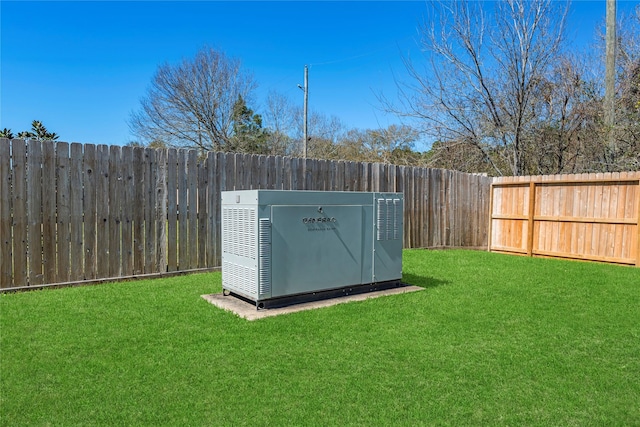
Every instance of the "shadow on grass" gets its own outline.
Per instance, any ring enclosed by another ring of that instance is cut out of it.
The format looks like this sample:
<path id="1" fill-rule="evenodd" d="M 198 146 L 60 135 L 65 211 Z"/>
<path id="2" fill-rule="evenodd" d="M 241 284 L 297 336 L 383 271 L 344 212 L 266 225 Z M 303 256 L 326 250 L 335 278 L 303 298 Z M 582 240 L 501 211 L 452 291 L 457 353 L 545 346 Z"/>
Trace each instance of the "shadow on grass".
<path id="1" fill-rule="evenodd" d="M 426 289 L 448 284 L 450 283 L 449 281 L 437 279 L 432 277 L 422 276 L 416 275 L 409 273 L 402 273 L 402 282 L 411 285 L 422 287 Z"/>

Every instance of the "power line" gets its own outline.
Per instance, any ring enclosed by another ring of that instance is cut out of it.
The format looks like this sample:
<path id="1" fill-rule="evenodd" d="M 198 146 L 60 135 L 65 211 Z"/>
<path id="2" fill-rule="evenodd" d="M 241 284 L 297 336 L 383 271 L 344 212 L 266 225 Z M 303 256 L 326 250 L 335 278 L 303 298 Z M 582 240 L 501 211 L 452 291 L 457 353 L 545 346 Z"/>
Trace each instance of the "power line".
<path id="1" fill-rule="evenodd" d="M 378 49 L 364 53 L 357 54 L 349 57 L 332 60 L 320 62 L 313 63 L 309 63 L 309 67 L 323 65 L 328 65 L 338 63 L 345 62 L 369 56 L 372 56 L 381 52 L 387 52 L 392 43 L 388 43 L 387 45 Z M 393 43 L 397 48 L 399 44 L 415 37 L 413 36 L 408 36 L 402 39 L 394 41 Z"/>

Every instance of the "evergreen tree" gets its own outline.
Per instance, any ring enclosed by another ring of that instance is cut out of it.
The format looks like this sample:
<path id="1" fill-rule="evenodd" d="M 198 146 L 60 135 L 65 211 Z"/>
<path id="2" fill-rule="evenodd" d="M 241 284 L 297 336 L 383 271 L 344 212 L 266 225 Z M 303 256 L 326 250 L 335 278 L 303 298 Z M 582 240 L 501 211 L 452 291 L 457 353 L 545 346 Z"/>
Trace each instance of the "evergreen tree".
<path id="1" fill-rule="evenodd" d="M 45 141 L 49 140 L 54 141 L 60 137 L 54 132 L 49 132 L 42 122 L 37 120 L 34 120 L 30 131 L 22 131 L 17 134 L 17 138 L 24 139 L 34 139 L 40 141 Z M 13 135 L 10 129 L 4 128 L 0 133 L 0 137 L 13 138 Z"/>
<path id="2" fill-rule="evenodd" d="M 11 129 L 3 128 L 5 129 L 0 130 L 0 137 L 2 138 L 13 139 L 14 137 L 13 133 L 12 133 Z"/>
<path id="3" fill-rule="evenodd" d="M 269 133 L 263 128 L 261 115 L 255 114 L 253 110 L 247 107 L 245 100 L 242 96 L 238 96 L 233 108 L 233 133 L 230 146 L 231 151 L 261 154 L 268 154 L 269 150 L 268 141 Z"/>

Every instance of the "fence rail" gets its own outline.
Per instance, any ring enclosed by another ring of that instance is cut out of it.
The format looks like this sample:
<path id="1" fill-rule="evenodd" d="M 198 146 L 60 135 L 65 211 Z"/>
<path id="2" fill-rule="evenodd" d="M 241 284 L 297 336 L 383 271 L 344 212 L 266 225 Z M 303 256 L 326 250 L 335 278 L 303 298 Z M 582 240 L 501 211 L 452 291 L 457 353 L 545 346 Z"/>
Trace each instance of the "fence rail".
<path id="1" fill-rule="evenodd" d="M 225 190 L 258 189 L 359 191 L 397 191 L 405 193 L 404 246 L 408 248 L 429 247 L 463 247 L 486 248 L 488 243 L 489 197 L 491 178 L 438 169 L 429 169 L 379 164 L 226 153 L 208 153 L 203 159 L 193 150 L 162 149 L 0 139 L 0 288 L 36 287 L 51 284 L 166 273 L 220 266 L 220 192 Z"/>
<path id="2" fill-rule="evenodd" d="M 489 251 L 525 254 L 531 256 L 542 256 L 589 260 L 640 266 L 640 171 L 617 173 L 495 178 L 491 188 L 491 214 Z"/>

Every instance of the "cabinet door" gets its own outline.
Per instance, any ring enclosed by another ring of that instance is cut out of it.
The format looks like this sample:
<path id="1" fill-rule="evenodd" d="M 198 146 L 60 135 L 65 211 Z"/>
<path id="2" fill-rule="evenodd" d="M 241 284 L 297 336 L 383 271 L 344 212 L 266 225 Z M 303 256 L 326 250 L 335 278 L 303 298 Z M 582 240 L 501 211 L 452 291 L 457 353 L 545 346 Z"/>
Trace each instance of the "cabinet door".
<path id="1" fill-rule="evenodd" d="M 363 223 L 365 211 L 362 205 L 335 205 L 317 206 L 273 206 L 272 211 L 272 252 L 272 297 L 337 288 L 363 283 L 363 268 L 371 268 L 371 242 L 366 242 L 363 238 Z"/>

